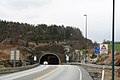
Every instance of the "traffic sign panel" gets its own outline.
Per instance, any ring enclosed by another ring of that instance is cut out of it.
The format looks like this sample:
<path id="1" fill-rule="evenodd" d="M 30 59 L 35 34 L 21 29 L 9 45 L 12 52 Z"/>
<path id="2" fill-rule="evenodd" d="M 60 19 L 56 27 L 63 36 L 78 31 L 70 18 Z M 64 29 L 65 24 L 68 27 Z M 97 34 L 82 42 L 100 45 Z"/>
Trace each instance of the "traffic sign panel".
<path id="1" fill-rule="evenodd" d="M 19 50 L 12 50 L 11 53 L 11 60 L 15 60 L 13 59 L 18 60 L 19 60 L 19 52 L 20 54 Z"/>
<path id="2" fill-rule="evenodd" d="M 94 53 L 96 54 L 100 54 L 100 47 L 98 46 L 97 45 L 94 49 Z"/>
<path id="3" fill-rule="evenodd" d="M 108 44 L 100 44 L 100 54 L 108 54 Z"/>

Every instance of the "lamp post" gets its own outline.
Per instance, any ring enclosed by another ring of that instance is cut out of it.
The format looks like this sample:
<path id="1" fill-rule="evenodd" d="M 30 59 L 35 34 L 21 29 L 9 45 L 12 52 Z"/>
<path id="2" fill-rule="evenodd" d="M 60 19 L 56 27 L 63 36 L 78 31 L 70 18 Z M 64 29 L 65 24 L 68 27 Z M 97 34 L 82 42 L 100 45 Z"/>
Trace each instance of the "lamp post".
<path id="1" fill-rule="evenodd" d="M 85 32 L 86 44 L 86 50 L 87 48 L 87 15 L 85 14 L 83 15 L 86 17 L 85 26 Z"/>
<path id="2" fill-rule="evenodd" d="M 114 28 L 115 16 L 115 0 L 113 0 L 113 14 L 112 18 L 113 16 L 112 23 L 112 80 L 114 80 Z"/>
<path id="3" fill-rule="evenodd" d="M 86 14 L 83 15 L 86 17 L 86 19 L 85 19 L 86 21 L 85 21 L 85 53 L 87 53 L 85 55 L 87 54 L 87 59 L 88 59 L 89 55 L 87 51 L 87 15 Z M 86 57 L 85 57 L 86 58 Z M 86 60 L 86 59 L 85 60 Z"/>

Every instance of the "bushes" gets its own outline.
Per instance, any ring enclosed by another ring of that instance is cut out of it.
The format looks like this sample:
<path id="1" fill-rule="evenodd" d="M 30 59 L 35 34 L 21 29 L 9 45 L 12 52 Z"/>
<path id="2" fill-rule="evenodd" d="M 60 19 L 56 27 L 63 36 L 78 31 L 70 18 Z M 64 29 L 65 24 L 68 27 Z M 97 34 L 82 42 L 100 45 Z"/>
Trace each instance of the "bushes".
<path id="1" fill-rule="evenodd" d="M 0 63 L 1 67 L 11 67 L 11 62 L 10 64 L 9 60 L 1 60 Z"/>

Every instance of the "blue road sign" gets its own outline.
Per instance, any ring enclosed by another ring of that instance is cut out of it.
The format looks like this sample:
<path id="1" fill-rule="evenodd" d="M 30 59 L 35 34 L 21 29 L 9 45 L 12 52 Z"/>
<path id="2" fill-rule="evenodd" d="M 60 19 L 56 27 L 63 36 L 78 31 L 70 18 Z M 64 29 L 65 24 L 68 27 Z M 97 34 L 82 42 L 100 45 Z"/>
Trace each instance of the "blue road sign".
<path id="1" fill-rule="evenodd" d="M 94 49 L 94 53 L 96 54 L 100 54 L 100 47 L 98 46 L 97 45 Z"/>

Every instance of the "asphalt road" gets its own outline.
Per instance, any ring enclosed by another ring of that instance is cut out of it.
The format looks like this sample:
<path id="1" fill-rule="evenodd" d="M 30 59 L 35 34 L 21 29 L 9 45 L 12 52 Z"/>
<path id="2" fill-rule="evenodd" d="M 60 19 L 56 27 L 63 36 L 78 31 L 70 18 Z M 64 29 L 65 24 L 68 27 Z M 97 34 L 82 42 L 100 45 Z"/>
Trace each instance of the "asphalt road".
<path id="1" fill-rule="evenodd" d="M 42 65 L 40 66 L 39 66 L 35 68 L 24 71 L 13 73 L 8 75 L 0 76 L 0 80 L 82 80 L 82 74 L 80 68 L 76 66 L 72 65 Z"/>

